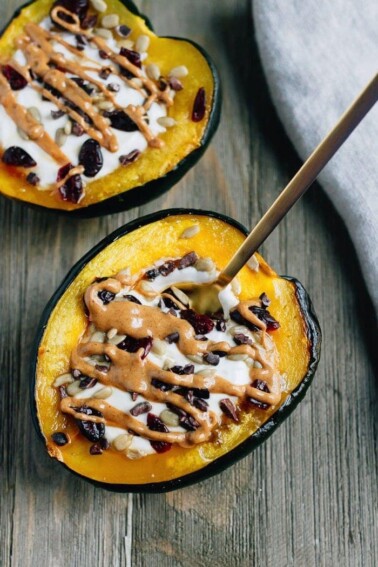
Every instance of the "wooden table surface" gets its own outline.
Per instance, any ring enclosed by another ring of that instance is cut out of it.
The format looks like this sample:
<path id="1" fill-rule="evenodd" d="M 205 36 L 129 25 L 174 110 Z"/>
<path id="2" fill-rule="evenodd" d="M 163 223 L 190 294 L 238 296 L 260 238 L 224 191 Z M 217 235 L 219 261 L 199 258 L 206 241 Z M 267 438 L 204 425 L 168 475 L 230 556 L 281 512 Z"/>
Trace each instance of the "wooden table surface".
<path id="1" fill-rule="evenodd" d="M 223 117 L 218 131 L 204 158 L 176 187 L 158 200 L 126 213 L 81 222 L 39 212 L 0 199 L 1 284 L 1 359 L 0 394 L 1 422 L 0 566 L 105 566 L 212 566 L 376 566 L 378 561 L 377 504 L 377 383 L 373 373 L 374 329 L 373 311 L 346 228 L 319 186 L 314 186 L 261 249 L 264 255 L 277 272 L 298 276 L 311 295 L 323 329 L 323 346 L 321 362 L 310 392 L 294 413 L 269 440 L 248 457 L 216 477 L 173 493 L 152 495 L 123 495 L 102 491 L 77 478 L 47 456 L 30 422 L 28 369 L 31 344 L 44 305 L 72 264 L 98 241 L 124 223 L 139 216 L 173 206 L 200 207 L 226 213 L 251 227 L 300 165 L 272 107 L 256 49 L 249 0 L 174 0 L 145 0 L 137 5 L 150 16 L 158 33 L 190 37 L 209 50 L 219 67 L 224 89 Z M 0 25 L 6 22 L 20 1 L 0 0 Z"/>

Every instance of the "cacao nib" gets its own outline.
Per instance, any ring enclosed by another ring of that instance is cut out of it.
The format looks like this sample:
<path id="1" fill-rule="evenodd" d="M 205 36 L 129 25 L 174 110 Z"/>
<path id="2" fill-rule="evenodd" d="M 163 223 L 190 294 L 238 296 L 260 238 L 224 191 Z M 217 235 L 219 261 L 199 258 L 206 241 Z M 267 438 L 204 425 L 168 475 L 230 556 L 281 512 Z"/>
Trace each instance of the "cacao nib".
<path id="1" fill-rule="evenodd" d="M 137 67 L 140 68 L 142 67 L 141 57 L 139 52 L 128 49 L 124 47 L 121 47 L 120 51 L 120 55 L 124 57 L 131 63 Z M 126 74 L 127 78 L 131 78 L 127 76 L 130 74 L 133 76 L 127 69 L 121 68 L 121 74 Z"/>
<path id="2" fill-rule="evenodd" d="M 43 89 L 47 91 L 52 94 L 55 98 L 61 98 L 62 95 L 61 95 L 60 91 L 59 91 L 50 85 L 44 82 L 43 85 Z M 46 101 L 49 100 L 51 100 L 47 97 L 43 96 L 42 99 Z"/>
<path id="3" fill-rule="evenodd" d="M 206 95 L 205 90 L 202 86 L 198 91 L 194 102 L 192 114 L 192 121 L 195 122 L 199 122 L 204 118 L 206 109 Z"/>
<path id="4" fill-rule="evenodd" d="M 33 186 L 37 186 L 40 182 L 40 177 L 39 179 L 38 175 L 33 172 L 31 172 L 27 175 L 26 179 L 29 184 Z"/>
<path id="5" fill-rule="evenodd" d="M 183 88 L 183 86 L 181 82 L 178 78 L 174 77 L 170 77 L 169 80 L 169 84 L 172 90 L 176 91 L 177 92 L 182 90 Z"/>
<path id="6" fill-rule="evenodd" d="M 119 25 L 117 28 L 117 33 L 124 38 L 128 37 L 130 34 L 132 30 L 127 26 L 125 25 Z"/>
<path id="7" fill-rule="evenodd" d="M 152 386 L 164 392 L 172 390 L 174 386 L 170 384 L 164 382 L 156 378 L 152 378 L 151 382 Z"/>
<path id="8" fill-rule="evenodd" d="M 255 325 L 251 323 L 242 316 L 237 309 L 233 309 L 235 310 L 230 311 L 230 318 L 237 323 L 246 327 L 253 331 L 257 331 L 261 330 Z"/>
<path id="9" fill-rule="evenodd" d="M 130 410 L 130 414 L 135 417 L 136 417 L 144 413 L 150 412 L 152 408 L 152 405 L 148 402 L 140 402 Z"/>
<path id="10" fill-rule="evenodd" d="M 208 340 L 206 336 L 202 335 L 195 335 L 195 340 L 202 341 L 206 341 Z"/>
<path id="11" fill-rule="evenodd" d="M 161 441 L 150 441 L 150 443 L 153 449 L 159 454 L 164 453 L 170 450 L 172 446 L 172 444 L 167 442 Z"/>
<path id="12" fill-rule="evenodd" d="M 110 83 L 107 85 L 107 89 L 111 92 L 119 92 L 120 90 L 120 85 L 116 83 Z"/>
<path id="13" fill-rule="evenodd" d="M 88 9 L 89 5 L 89 0 L 56 0 L 53 5 L 53 8 L 57 6 L 61 6 L 73 14 L 75 14 L 79 17 L 80 21 L 84 20 L 87 14 Z M 73 24 L 74 22 L 73 18 L 66 14 L 62 12 L 58 12 L 58 16 L 65 22 Z M 52 20 L 55 25 L 59 25 L 57 23 Z"/>
<path id="14" fill-rule="evenodd" d="M 4 76 L 8 81 L 12 90 L 16 91 L 21 90 L 26 87 L 28 83 L 26 79 L 15 69 L 9 65 L 4 65 L 1 69 Z"/>
<path id="15" fill-rule="evenodd" d="M 108 59 L 109 57 L 108 53 L 105 51 L 100 49 L 99 52 L 99 54 L 100 58 L 104 59 Z"/>
<path id="16" fill-rule="evenodd" d="M 75 122 L 73 122 L 72 129 L 72 134 L 78 137 L 82 136 L 84 133 L 84 129 L 79 123 Z"/>
<path id="17" fill-rule="evenodd" d="M 271 331 L 276 330 L 280 328 L 280 324 L 279 323 L 270 313 L 267 309 L 261 307 L 255 306 L 251 306 L 249 309 L 263 322 L 267 325 L 266 326 L 267 331 Z"/>
<path id="18" fill-rule="evenodd" d="M 67 106 L 77 113 L 78 115 L 82 117 L 87 124 L 92 125 L 93 125 L 93 121 L 91 117 L 87 114 L 78 106 L 75 103 L 68 99 L 66 99 L 65 102 L 66 106 Z"/>
<path id="19" fill-rule="evenodd" d="M 216 323 L 216 330 L 221 332 L 225 332 L 226 330 L 226 322 L 223 320 L 217 320 Z"/>
<path id="20" fill-rule="evenodd" d="M 121 130 L 123 132 L 135 132 L 138 128 L 134 121 L 122 110 L 108 110 L 104 112 L 105 118 L 109 118 L 111 126 L 117 130 Z M 133 150 L 128 156 L 132 153 L 140 150 Z M 135 158 L 131 161 L 133 161 L 137 158 Z"/>
<path id="21" fill-rule="evenodd" d="M 238 345 L 252 345 L 253 343 L 252 339 L 242 333 L 236 333 L 233 338 L 234 342 Z"/>
<path id="22" fill-rule="evenodd" d="M 81 176 L 77 174 L 68 178 L 64 185 L 59 188 L 59 192 L 61 196 L 62 200 L 67 201 L 74 203 L 78 203 L 83 195 L 83 184 Z"/>
<path id="23" fill-rule="evenodd" d="M 226 398 L 221 400 L 220 399 L 219 405 L 224 414 L 226 415 L 234 421 L 237 422 L 239 421 L 236 408 L 234 404 L 230 399 Z"/>
<path id="24" fill-rule="evenodd" d="M 194 395 L 193 390 L 189 389 L 188 389 L 184 395 L 184 397 L 188 402 L 191 405 L 193 405 L 194 399 Z"/>
<path id="25" fill-rule="evenodd" d="M 210 393 L 208 389 L 196 388 L 191 388 L 190 390 L 192 391 L 194 396 L 197 398 L 205 399 L 209 399 L 210 395 Z M 189 389 L 185 387 L 181 387 L 177 388 L 176 386 L 175 393 L 182 396 L 185 397 Z"/>
<path id="26" fill-rule="evenodd" d="M 115 299 L 115 294 L 114 293 L 104 289 L 98 292 L 98 296 L 105 306 L 106 305 L 108 304 Z"/>
<path id="27" fill-rule="evenodd" d="M 203 358 L 207 363 L 211 365 L 216 366 L 219 364 L 219 359 L 220 359 L 219 355 L 213 352 L 209 352 L 209 353 L 204 354 Z"/>
<path id="28" fill-rule="evenodd" d="M 139 150 L 134 150 L 129 153 L 130 154 L 123 155 L 119 157 L 119 161 L 121 165 L 126 166 L 132 163 L 138 159 L 141 153 Z"/>
<path id="29" fill-rule="evenodd" d="M 109 76 L 111 73 L 111 69 L 108 67 L 104 67 L 100 70 L 99 74 L 100 78 L 104 79 L 102 80 L 107 80 Z"/>
<path id="30" fill-rule="evenodd" d="M 75 38 L 77 42 L 76 48 L 81 51 L 83 51 L 84 50 L 87 43 L 85 36 L 81 34 L 77 34 L 75 37 Z"/>
<path id="31" fill-rule="evenodd" d="M 138 393 L 136 392 L 130 392 L 132 401 L 136 401 L 136 400 L 138 397 Z"/>
<path id="32" fill-rule="evenodd" d="M 158 269 L 154 268 L 151 269 L 146 271 L 144 276 L 146 280 L 152 281 L 158 277 L 160 272 L 159 271 Z"/>
<path id="33" fill-rule="evenodd" d="M 64 116 L 65 112 L 63 110 L 57 109 L 59 110 L 51 110 L 51 116 L 55 121 L 55 119 L 59 119 L 60 117 Z"/>
<path id="34" fill-rule="evenodd" d="M 101 151 L 101 147 L 98 141 L 93 139 L 89 139 L 84 142 L 81 148 L 79 154 L 79 164 L 84 167 L 84 174 L 88 177 L 95 177 L 103 167 L 103 156 Z"/>
<path id="35" fill-rule="evenodd" d="M 167 407 L 180 418 L 185 417 L 187 416 L 186 412 L 177 406 L 169 402 L 166 403 Z"/>
<path id="36" fill-rule="evenodd" d="M 179 341 L 179 333 L 177 332 L 173 332 L 165 337 L 165 339 L 169 344 L 176 343 Z"/>
<path id="37" fill-rule="evenodd" d="M 16 146 L 12 146 L 6 149 L 2 157 L 2 161 L 6 164 L 12 166 L 16 166 L 20 167 L 29 168 L 36 166 L 37 164 L 33 158 L 23 149 Z"/>
<path id="38" fill-rule="evenodd" d="M 177 266 L 179 270 L 181 270 L 187 267 L 193 266 L 197 261 L 198 259 L 198 255 L 194 252 L 190 252 L 185 255 L 178 261 L 178 265 Z"/>
<path id="39" fill-rule="evenodd" d="M 200 398 L 194 398 L 193 402 L 193 406 L 200 410 L 201 411 L 207 411 L 208 407 L 208 403 L 204 400 Z"/>
<path id="40" fill-rule="evenodd" d="M 202 314 L 197 313 L 191 309 L 182 310 L 180 314 L 181 318 L 188 321 L 194 329 L 196 334 L 205 335 L 212 331 L 214 327 L 214 323 L 209 316 Z"/>
<path id="41" fill-rule="evenodd" d="M 93 387 L 97 383 L 97 379 L 85 376 L 84 376 L 80 378 L 80 382 L 79 387 L 81 389 L 88 389 Z"/>
<path id="42" fill-rule="evenodd" d="M 139 305 L 141 305 L 141 301 L 140 303 L 139 299 L 132 295 L 128 294 L 123 296 L 123 297 L 129 301 Z"/>
<path id="43" fill-rule="evenodd" d="M 158 87 L 160 91 L 164 91 L 166 90 L 168 86 L 168 82 L 162 77 L 160 77 L 158 83 Z"/>
<path id="44" fill-rule="evenodd" d="M 195 418 L 189 415 L 185 417 L 180 418 L 179 423 L 180 426 L 189 431 L 194 431 L 199 427 L 199 423 L 195 420 Z"/>
<path id="45" fill-rule="evenodd" d="M 96 26 L 98 18 L 97 14 L 92 14 L 84 17 L 81 23 L 81 28 L 85 30 L 94 28 Z"/>
<path id="46" fill-rule="evenodd" d="M 117 347 L 130 353 L 136 353 L 140 348 L 144 349 L 142 356 L 141 355 L 142 360 L 147 356 L 151 349 L 153 341 L 151 337 L 145 337 L 140 339 L 136 339 L 128 335 L 124 340 L 117 344 Z"/>
<path id="47" fill-rule="evenodd" d="M 90 421 L 75 419 L 81 433 L 90 441 L 96 442 L 100 440 L 104 436 L 105 432 L 105 423 L 97 423 Z M 103 417 L 103 414 L 99 411 L 93 408 L 86 406 L 82 406 L 78 408 L 74 408 L 76 412 L 84 414 L 90 416 Z"/>
<path id="48" fill-rule="evenodd" d="M 264 291 L 259 297 L 261 304 L 263 308 L 268 308 L 271 302 L 269 298 L 268 297 Z"/>
<path id="49" fill-rule="evenodd" d="M 251 385 L 259 390 L 262 391 L 269 393 L 270 391 L 265 381 L 258 379 L 256 379 Z M 255 406 L 259 409 L 265 410 L 269 408 L 270 404 L 263 402 L 260 401 L 253 398 L 248 398 L 249 403 Z"/>
<path id="50" fill-rule="evenodd" d="M 94 443 L 90 448 L 89 452 L 90 452 L 91 455 L 99 455 L 103 453 L 103 449 L 100 444 L 101 443 Z"/>
<path id="51" fill-rule="evenodd" d="M 181 366 L 177 365 L 170 368 L 169 370 L 174 373 L 178 375 L 189 375 L 194 373 L 194 369 L 195 369 L 193 364 L 188 364 L 184 366 Z"/>
<path id="52" fill-rule="evenodd" d="M 66 387 L 62 385 L 63 386 L 59 386 L 58 390 L 59 390 L 60 399 L 64 399 L 64 398 L 68 397 L 68 394 L 66 390 Z"/>
<path id="53" fill-rule="evenodd" d="M 106 450 L 110 447 L 110 443 L 109 442 L 104 436 L 99 442 L 100 447 L 104 450 Z"/>
<path id="54" fill-rule="evenodd" d="M 170 260 L 159 266 L 159 268 L 158 269 L 161 275 L 165 277 L 167 276 L 175 270 L 176 266 L 174 261 L 170 261 Z"/>
<path id="55" fill-rule="evenodd" d="M 66 434 L 62 432 L 55 432 L 57 433 L 53 433 L 52 436 L 51 436 L 54 443 L 59 446 L 63 446 L 67 444 L 68 442 L 68 438 Z"/>
<path id="56" fill-rule="evenodd" d="M 170 298 L 169 297 L 165 297 L 161 299 L 159 303 L 159 308 L 162 309 L 167 308 L 171 310 L 179 310 L 179 308 L 177 304 Z M 176 313 L 174 311 L 172 314 L 176 315 Z"/>
<path id="57" fill-rule="evenodd" d="M 94 90 L 94 88 L 90 83 L 83 80 L 82 78 L 78 77 L 74 77 L 70 79 L 73 81 L 83 90 L 89 95 L 93 94 Z"/>
<path id="58" fill-rule="evenodd" d="M 226 356 L 227 354 L 227 352 L 225 351 L 219 350 L 215 350 L 211 352 L 213 352 L 214 355 L 215 353 L 218 357 L 222 358 Z"/>

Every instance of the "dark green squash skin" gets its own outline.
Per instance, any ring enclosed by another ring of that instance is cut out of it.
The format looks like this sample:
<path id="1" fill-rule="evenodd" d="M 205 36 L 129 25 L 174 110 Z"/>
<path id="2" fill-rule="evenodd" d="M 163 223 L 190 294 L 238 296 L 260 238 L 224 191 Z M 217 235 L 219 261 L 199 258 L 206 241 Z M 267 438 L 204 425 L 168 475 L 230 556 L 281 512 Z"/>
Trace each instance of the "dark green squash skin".
<path id="1" fill-rule="evenodd" d="M 102 483 L 76 473 L 63 464 L 72 473 L 97 486 L 111 491 L 129 493 L 155 493 L 171 491 L 199 482 L 219 473 L 247 455 L 267 439 L 292 412 L 304 397 L 313 378 L 320 358 L 321 338 L 320 326 L 311 301 L 306 291 L 300 282 L 294 278 L 286 276 L 280 276 L 294 283 L 296 290 L 296 297 L 304 319 L 307 325 L 307 335 L 310 347 L 310 361 L 307 372 L 300 384 L 288 397 L 285 402 L 270 418 L 267 422 L 246 440 L 224 455 L 220 457 L 201 469 L 182 477 L 163 482 L 135 485 Z M 215 212 L 191 209 L 168 209 L 139 218 L 121 227 L 105 238 L 75 264 L 49 302 L 44 311 L 38 327 L 37 335 L 33 346 L 30 371 L 31 399 L 31 409 L 34 425 L 41 440 L 45 443 L 39 424 L 35 399 L 35 380 L 38 358 L 38 349 L 51 314 L 63 294 L 83 268 L 87 264 L 101 251 L 120 237 L 132 232 L 141 227 L 168 217 L 187 214 L 202 215 L 219 219 L 234 227 L 247 236 L 249 232 L 244 226 L 229 217 Z"/>
<path id="2" fill-rule="evenodd" d="M 181 160 L 174 168 L 161 177 L 150 181 L 144 185 L 140 185 L 129 190 L 89 206 L 70 211 L 45 207 L 24 201 L 20 199 L 11 199 L 19 203 L 36 209 L 71 217 L 84 218 L 89 218 L 126 211 L 155 199 L 173 187 L 198 161 L 202 157 L 218 127 L 220 119 L 222 98 L 220 80 L 219 75 L 214 63 L 206 51 L 194 41 L 184 38 L 180 38 L 173 36 L 159 36 L 169 39 L 184 41 L 193 45 L 202 55 L 206 60 L 210 68 L 213 77 L 214 89 L 212 106 L 205 131 L 201 140 L 201 145 Z M 131 0 L 119 0 L 129 11 L 143 19 L 150 30 L 154 31 L 150 20 L 142 14 Z M 19 7 L 10 20 L 0 32 L 0 38 L 16 17 L 18 17 L 22 9 L 32 4 L 33 0 Z M 10 198 L 0 193 L 1 197 Z"/>

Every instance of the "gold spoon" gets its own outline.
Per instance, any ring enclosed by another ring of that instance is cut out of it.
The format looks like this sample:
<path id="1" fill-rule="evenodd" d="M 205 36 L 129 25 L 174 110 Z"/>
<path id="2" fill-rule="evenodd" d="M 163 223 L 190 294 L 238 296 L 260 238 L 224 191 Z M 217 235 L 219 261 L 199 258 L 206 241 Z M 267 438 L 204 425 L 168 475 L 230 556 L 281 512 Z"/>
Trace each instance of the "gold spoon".
<path id="1" fill-rule="evenodd" d="M 218 310 L 220 306 L 218 295 L 222 288 L 227 286 L 257 250 L 296 202 L 307 190 L 315 180 L 321 171 L 372 107 L 378 101 L 378 73 L 368 84 L 341 117 L 338 122 L 312 153 L 293 178 L 284 189 L 245 240 L 219 275 L 216 282 L 209 284 L 201 284 L 192 288 L 190 295 L 194 308 L 201 313 L 214 312 Z"/>

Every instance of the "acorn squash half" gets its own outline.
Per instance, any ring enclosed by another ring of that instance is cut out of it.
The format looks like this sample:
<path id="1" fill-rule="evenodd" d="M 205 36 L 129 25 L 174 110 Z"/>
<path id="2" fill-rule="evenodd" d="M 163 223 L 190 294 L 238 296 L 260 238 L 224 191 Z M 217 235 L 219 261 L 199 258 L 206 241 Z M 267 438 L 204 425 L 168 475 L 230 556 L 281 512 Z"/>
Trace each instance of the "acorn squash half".
<path id="1" fill-rule="evenodd" d="M 102 17 L 109 15 L 118 16 L 127 38 L 120 40 L 115 29 L 111 32 L 117 41 L 129 41 L 132 47 L 124 52 L 137 65 L 141 64 L 134 60 L 138 38 L 148 37 L 147 57 L 142 61 L 145 67 L 152 63 L 160 71 L 161 79 L 155 78 L 153 82 L 158 86 L 159 92 L 165 89 L 175 91 L 173 105 L 166 108 L 168 117 L 173 118 L 172 125 L 156 135 L 162 143 L 162 148 L 149 145 L 135 160 L 135 153 L 129 148 L 113 171 L 101 177 L 84 177 L 85 183 L 82 189 L 76 187 L 76 183 L 61 190 L 62 180 L 71 171 L 64 168 L 64 157 L 57 158 L 62 169 L 55 179 L 41 190 L 39 178 L 32 166 L 24 161 L 24 166 L 12 166 L 12 159 L 1 159 L 8 148 L 0 146 L 0 193 L 7 197 L 46 209 L 67 213 L 71 216 L 87 217 L 112 213 L 132 208 L 155 198 L 172 187 L 194 165 L 204 152 L 219 123 L 221 100 L 219 78 L 215 67 L 207 53 L 191 40 L 173 37 L 158 37 L 153 31 L 149 21 L 130 0 L 106 0 L 107 12 L 95 13 L 91 4 L 86 0 L 76 3 L 69 0 L 36 0 L 18 10 L 0 37 L 0 78 L 15 79 L 15 89 L 23 88 L 18 75 L 8 76 L 14 72 L 7 67 L 15 51 L 15 42 L 30 22 L 39 23 L 47 17 L 55 5 L 84 5 L 84 14 L 98 16 L 96 29 L 102 26 Z M 189 71 L 188 75 L 173 82 L 169 79 L 171 70 L 184 67 Z M 61 148 L 62 152 L 72 140 L 77 144 L 79 132 L 73 128 L 74 134 L 70 134 Z M 64 140 L 65 133 L 56 138 L 57 128 L 50 136 L 51 140 Z M 114 65 L 121 73 L 128 74 L 117 61 Z M 34 82 L 37 88 L 43 83 L 40 76 Z M 53 62 L 54 72 L 65 72 Z M 87 162 L 96 161 L 96 156 L 94 152 Z M 48 96 L 55 95 L 50 83 Z M 79 164 L 79 154 L 77 163 L 71 160 L 73 168 Z M 109 63 L 109 59 L 104 58 L 104 67 Z M 88 96 L 93 98 L 96 93 L 88 92 Z M 130 120 L 122 127 L 129 128 Z M 113 50 L 118 53 L 119 45 Z M 113 125 L 113 117 L 108 118 Z"/>
<path id="2" fill-rule="evenodd" d="M 258 254 L 259 268 L 257 272 L 245 266 L 238 277 L 241 284 L 241 300 L 258 297 L 265 292 L 271 301 L 270 311 L 280 323 L 280 328 L 272 333 L 279 356 L 279 371 L 286 383 L 281 400 L 274 410 L 251 406 L 241 411 L 238 424 L 231 421 L 220 428 L 221 434 L 216 439 L 187 448 L 175 446 L 166 453 L 149 455 L 137 460 L 130 460 L 110 448 L 97 457 L 90 454 L 90 443 L 79 433 L 73 419 L 61 413 L 58 389 L 52 386 L 57 377 L 69 371 L 71 354 L 88 325 L 82 296 L 90 284 L 115 274 L 129 265 L 133 274 L 147 268 L 160 258 L 181 257 L 194 250 L 199 256 L 210 256 L 220 270 L 247 236 L 247 230 L 237 222 L 225 216 L 211 212 L 181 209 L 172 209 L 147 216 L 125 225 L 107 237 L 89 252 L 74 266 L 48 304 L 42 317 L 36 339 L 31 370 L 32 410 L 35 425 L 50 455 L 63 463 L 68 469 L 101 487 L 122 492 L 156 492 L 172 490 L 202 480 L 223 470 L 258 446 L 286 419 L 303 397 L 314 375 L 320 356 L 321 333 L 311 302 L 302 285 L 296 279 L 277 275 Z M 57 432 L 66 434 L 72 441 L 64 446 L 55 444 L 51 435 Z M 180 238 L 184 231 L 195 223 L 201 229 L 191 238 Z"/>

